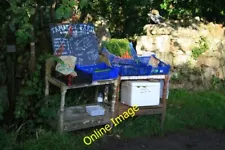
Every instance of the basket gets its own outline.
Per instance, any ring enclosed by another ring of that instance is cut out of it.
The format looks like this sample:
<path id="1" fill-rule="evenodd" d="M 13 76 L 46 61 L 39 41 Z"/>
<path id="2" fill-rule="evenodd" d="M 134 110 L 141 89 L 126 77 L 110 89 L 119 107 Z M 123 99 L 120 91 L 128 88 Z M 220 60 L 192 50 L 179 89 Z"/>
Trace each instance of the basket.
<path id="1" fill-rule="evenodd" d="M 139 76 L 146 75 L 150 75 L 152 70 L 152 66 L 146 66 L 130 65 L 119 65 L 117 64 L 112 67 L 117 68 L 118 68 L 119 72 L 119 75 L 122 76 Z"/>
<path id="2" fill-rule="evenodd" d="M 101 80 L 116 79 L 118 76 L 118 69 L 116 68 L 112 68 L 108 66 L 104 63 L 98 63 L 100 64 L 85 66 L 76 66 L 75 69 L 76 72 L 80 72 L 84 73 L 82 75 L 83 78 L 91 79 L 91 81 L 97 81 Z"/>
<path id="3" fill-rule="evenodd" d="M 91 84 L 92 82 L 91 78 L 90 78 L 84 75 L 87 75 L 82 71 L 76 71 L 77 75 L 76 77 L 71 77 L 73 76 L 69 75 L 66 76 L 54 70 L 53 69 L 53 73 L 52 76 L 56 78 L 58 80 L 62 82 L 68 86 L 76 85 L 85 84 Z"/>
<path id="4" fill-rule="evenodd" d="M 151 75 L 162 74 L 168 74 L 170 71 L 170 67 L 171 69 L 170 65 L 167 64 L 155 57 L 157 56 L 153 55 L 152 55 L 154 58 L 159 60 L 160 62 L 158 65 L 158 67 L 152 67 Z M 148 64 L 150 60 L 150 56 L 141 56 L 143 57 L 139 57 L 139 61 L 144 64 L 148 65 Z"/>
<path id="5" fill-rule="evenodd" d="M 111 53 L 104 47 L 102 49 L 101 53 L 108 58 L 108 59 L 112 65 L 116 64 L 123 65 L 138 65 L 136 64 L 144 66 L 146 65 L 140 63 L 138 58 L 137 55 L 137 54 L 133 47 L 132 43 L 129 43 L 129 45 L 131 49 L 131 54 L 132 58 L 130 59 L 122 58 Z"/>

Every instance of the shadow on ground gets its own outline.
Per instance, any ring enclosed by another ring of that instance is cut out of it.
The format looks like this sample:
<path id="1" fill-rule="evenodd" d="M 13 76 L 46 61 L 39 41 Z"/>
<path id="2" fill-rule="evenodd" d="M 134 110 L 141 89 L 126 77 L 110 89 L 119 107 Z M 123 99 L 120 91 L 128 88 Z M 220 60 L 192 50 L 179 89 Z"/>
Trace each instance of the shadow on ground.
<path id="1" fill-rule="evenodd" d="M 161 137 L 150 137 L 136 138 L 128 139 L 124 140 L 113 137 L 105 137 L 107 138 L 107 142 L 98 146 L 97 146 L 93 149 L 104 150 L 214 150 L 224 150 L 225 148 L 225 136 L 224 132 L 220 132 L 209 130 L 199 130 L 197 131 L 190 131 L 179 133 L 171 134 L 167 136 Z"/>

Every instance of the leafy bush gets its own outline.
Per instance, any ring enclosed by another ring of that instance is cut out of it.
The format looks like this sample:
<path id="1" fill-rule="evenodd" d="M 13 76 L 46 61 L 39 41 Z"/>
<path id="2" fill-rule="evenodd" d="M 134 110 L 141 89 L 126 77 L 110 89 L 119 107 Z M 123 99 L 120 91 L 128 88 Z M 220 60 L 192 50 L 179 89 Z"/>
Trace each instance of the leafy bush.
<path id="1" fill-rule="evenodd" d="M 103 43 L 103 46 L 106 47 L 107 50 L 113 54 L 117 55 L 118 56 L 122 56 L 128 51 L 130 55 L 130 51 L 129 42 L 127 39 L 112 39 L 108 41 Z"/>
<path id="2" fill-rule="evenodd" d="M 15 149 L 15 148 L 17 145 L 13 138 L 13 135 L 8 133 L 1 129 L 0 132 L 0 149 L 3 150 L 11 150 Z"/>
<path id="3" fill-rule="evenodd" d="M 27 150 L 51 150 L 49 149 L 56 150 L 77 150 L 81 150 L 85 148 L 82 138 L 80 135 L 74 136 L 76 135 L 64 134 L 58 134 L 49 132 L 44 134 L 37 139 L 31 139 L 25 142 L 22 147 Z"/>

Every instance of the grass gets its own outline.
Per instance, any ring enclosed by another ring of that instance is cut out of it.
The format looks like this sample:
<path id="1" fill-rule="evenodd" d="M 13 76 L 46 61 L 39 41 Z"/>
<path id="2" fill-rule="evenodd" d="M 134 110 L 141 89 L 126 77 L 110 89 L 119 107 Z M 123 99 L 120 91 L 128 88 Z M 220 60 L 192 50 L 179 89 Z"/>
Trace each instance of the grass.
<path id="1" fill-rule="evenodd" d="M 122 123 L 113 129 L 113 134 L 118 135 L 122 138 L 132 138 L 142 136 L 157 136 L 171 133 L 172 132 L 176 132 L 199 128 L 204 129 L 210 129 L 223 130 L 225 127 L 225 121 L 224 117 L 225 111 L 225 96 L 218 92 L 213 91 L 191 92 L 184 90 L 172 90 L 168 100 L 167 111 L 166 119 L 163 132 L 160 129 L 160 116 L 145 116 L 128 119 L 128 120 Z M 30 150 L 40 150 L 38 149 L 47 150 L 67 150 L 73 149 L 80 150 L 88 148 L 83 143 L 83 137 L 92 134 L 94 129 L 90 129 L 87 131 L 82 131 L 77 134 L 71 133 L 67 133 L 63 135 L 60 135 L 56 133 L 48 132 L 45 133 L 37 139 L 30 139 L 20 144 L 12 142 L 12 136 L 7 135 L 3 132 L 0 132 L 0 148 L 3 150 L 21 149 Z M 96 145 L 100 145 L 108 141 L 104 137 L 99 140 L 95 141 L 93 145 L 88 147 L 91 149 Z"/>
<path id="2" fill-rule="evenodd" d="M 135 118 L 124 123 L 114 130 L 121 135 L 121 137 L 127 138 L 140 136 L 147 135 L 160 135 L 169 133 L 174 132 L 183 131 L 189 129 L 205 128 L 209 129 L 223 130 L 225 127 L 225 116 L 224 118 L 225 110 L 225 96 L 217 92 L 212 91 L 194 92 L 189 92 L 185 90 L 173 90 L 169 98 L 167 108 L 166 120 L 164 126 L 164 131 L 161 131 L 160 126 L 160 122 L 159 117 L 146 116 Z"/>

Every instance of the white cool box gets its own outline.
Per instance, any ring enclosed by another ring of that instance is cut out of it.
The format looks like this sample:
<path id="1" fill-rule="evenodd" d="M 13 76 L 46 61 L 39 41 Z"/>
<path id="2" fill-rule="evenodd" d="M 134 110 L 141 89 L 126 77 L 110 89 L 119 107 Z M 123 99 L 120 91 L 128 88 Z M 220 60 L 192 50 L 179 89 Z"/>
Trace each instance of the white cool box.
<path id="1" fill-rule="evenodd" d="M 123 81 L 121 87 L 121 102 L 129 106 L 135 106 L 133 105 L 142 106 L 155 106 L 160 104 L 160 98 L 162 94 L 163 93 L 159 91 L 162 91 L 163 84 L 159 82 L 140 81 Z M 167 95 L 168 97 L 168 93 L 167 91 Z"/>

